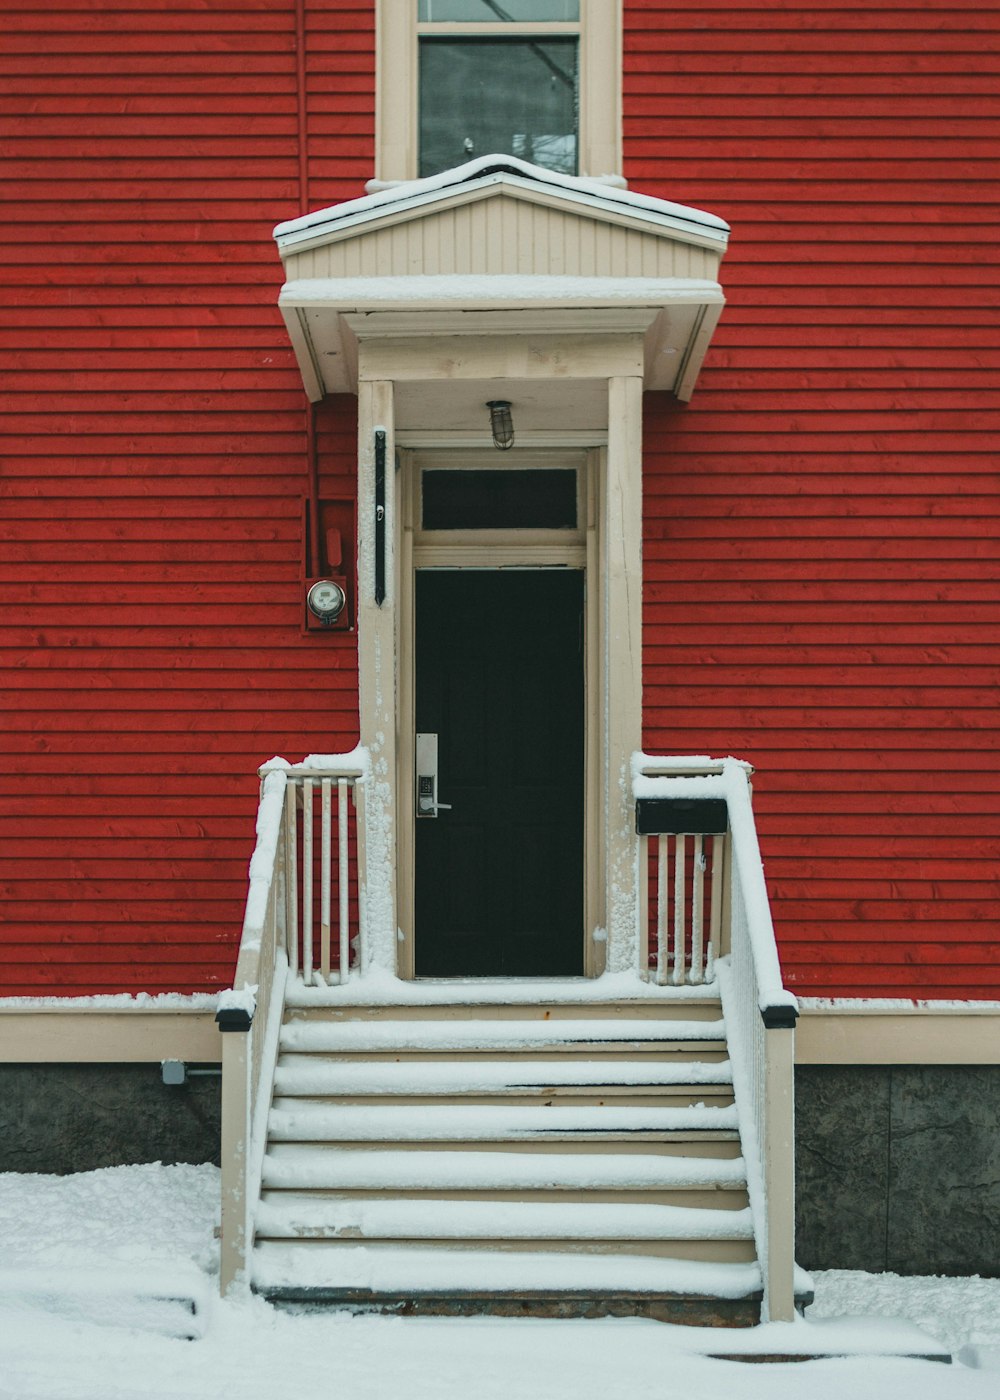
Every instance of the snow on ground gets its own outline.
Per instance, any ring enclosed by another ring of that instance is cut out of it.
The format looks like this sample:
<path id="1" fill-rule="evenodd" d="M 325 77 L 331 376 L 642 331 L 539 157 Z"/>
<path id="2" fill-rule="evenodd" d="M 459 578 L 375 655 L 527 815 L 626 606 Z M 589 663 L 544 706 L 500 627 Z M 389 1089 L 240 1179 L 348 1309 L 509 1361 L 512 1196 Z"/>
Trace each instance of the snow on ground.
<path id="1" fill-rule="evenodd" d="M 544 1321 L 404 1319 L 277 1311 L 258 1299 L 221 1303 L 215 1299 L 218 1170 L 210 1167 L 152 1165 L 109 1169 L 67 1177 L 0 1175 L 0 1400 L 308 1400 L 329 1396 L 342 1400 L 525 1400 L 719 1400 L 792 1400 L 804 1391 L 820 1400 L 996 1400 L 1000 1365 L 1000 1279 L 904 1279 L 845 1272 L 819 1273 L 812 1321 L 741 1333 L 747 1344 L 769 1351 L 807 1351 L 816 1339 L 851 1338 L 854 1347 L 878 1350 L 907 1336 L 882 1318 L 905 1318 L 973 1363 L 952 1365 L 873 1355 L 757 1367 L 707 1358 L 704 1332 L 643 1321 Z M 182 1306 L 183 1298 L 196 1298 L 198 1319 Z M 849 1324 L 833 1320 L 847 1313 L 861 1318 Z"/>

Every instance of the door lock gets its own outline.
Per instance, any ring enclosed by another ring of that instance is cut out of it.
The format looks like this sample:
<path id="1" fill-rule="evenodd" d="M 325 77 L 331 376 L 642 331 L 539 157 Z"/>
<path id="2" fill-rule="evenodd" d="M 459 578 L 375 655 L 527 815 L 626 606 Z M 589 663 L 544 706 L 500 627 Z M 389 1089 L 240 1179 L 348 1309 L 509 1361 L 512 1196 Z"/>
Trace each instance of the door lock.
<path id="1" fill-rule="evenodd" d="M 438 735 L 434 733 L 417 733 L 416 738 L 416 815 L 420 818 L 436 818 L 440 810 L 451 810 L 451 804 L 438 802 Z"/>

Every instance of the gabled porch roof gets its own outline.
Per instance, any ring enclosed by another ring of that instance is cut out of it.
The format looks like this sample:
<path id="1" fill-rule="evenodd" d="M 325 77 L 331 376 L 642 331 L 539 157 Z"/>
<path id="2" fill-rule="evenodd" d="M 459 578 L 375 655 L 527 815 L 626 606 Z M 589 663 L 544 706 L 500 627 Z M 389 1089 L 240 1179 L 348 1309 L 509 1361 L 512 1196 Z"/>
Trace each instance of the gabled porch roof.
<path id="1" fill-rule="evenodd" d="M 288 275 L 279 300 L 310 398 L 356 390 L 358 341 L 367 337 L 456 336 L 531 331 L 574 335 L 631 332 L 644 336 L 644 386 L 689 398 L 724 299 L 716 276 L 729 232 L 724 222 L 710 214 L 591 180 L 559 175 L 508 156 L 487 156 L 425 180 L 403 184 L 278 225 L 274 232 Z"/>

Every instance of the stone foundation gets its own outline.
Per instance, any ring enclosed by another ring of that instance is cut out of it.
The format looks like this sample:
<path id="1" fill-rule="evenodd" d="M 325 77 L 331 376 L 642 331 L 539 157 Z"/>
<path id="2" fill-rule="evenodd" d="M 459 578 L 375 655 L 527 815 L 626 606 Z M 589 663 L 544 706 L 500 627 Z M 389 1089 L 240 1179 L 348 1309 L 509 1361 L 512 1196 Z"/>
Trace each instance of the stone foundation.
<path id="1" fill-rule="evenodd" d="M 804 1267 L 890 1271 L 905 1274 L 1000 1274 L 1000 1066 L 863 1066 L 835 1067 L 803 1066 L 796 1069 L 797 1259 Z"/>
<path id="2" fill-rule="evenodd" d="M 159 1064 L 13 1065 L 0 1065 L 0 1171 L 56 1173 L 62 1174 L 127 1163 L 158 1161 L 166 1163 L 219 1163 L 221 1078 L 217 1075 L 192 1078 L 180 1086 L 164 1086 Z"/>

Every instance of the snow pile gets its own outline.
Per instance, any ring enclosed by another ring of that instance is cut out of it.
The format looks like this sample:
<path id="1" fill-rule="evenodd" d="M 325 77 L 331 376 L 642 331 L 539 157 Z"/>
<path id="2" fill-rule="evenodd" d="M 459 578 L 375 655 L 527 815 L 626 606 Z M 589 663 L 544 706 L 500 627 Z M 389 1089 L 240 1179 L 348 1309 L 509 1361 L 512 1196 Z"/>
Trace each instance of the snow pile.
<path id="1" fill-rule="evenodd" d="M 206 1310 L 213 1295 L 218 1252 L 213 1233 L 218 1214 L 219 1172 L 214 1166 L 163 1166 L 159 1163 L 111 1168 L 68 1176 L 0 1174 L 0 1236 L 4 1243 L 0 1276 L 0 1313 L 12 1312 L 6 1327 L 19 1327 L 18 1313 L 34 1310 L 70 1321 L 159 1332 L 178 1337 L 200 1336 Z"/>
<path id="2" fill-rule="evenodd" d="M 172 1264 L 168 1267 L 93 1267 L 64 1270 L 0 1269 L 0 1317 L 5 1310 L 12 1314 L 7 1325 L 18 1326 L 17 1312 L 39 1312 L 71 1322 L 156 1333 L 191 1341 L 203 1336 L 206 1315 L 213 1297 L 209 1280 L 193 1265 Z"/>
<path id="3" fill-rule="evenodd" d="M 139 992 L 72 996 L 0 997 L 0 1012 L 102 1012 L 110 1010 L 129 1010 L 166 1013 L 212 1011 L 216 1009 L 217 997 L 215 993 L 180 993 L 176 992 L 154 993 Z"/>
<path id="4" fill-rule="evenodd" d="M 258 1299 L 213 1304 L 218 1181 L 217 1168 L 150 1165 L 109 1169 L 70 1177 L 0 1175 L 0 1236 L 4 1241 L 4 1285 L 0 1290 L 0 1400 L 267 1400 L 337 1394 L 347 1400 L 468 1400 L 600 1400 L 627 1395 L 632 1400 L 800 1400 L 953 1400 L 996 1400 L 1000 1349 L 1000 1279 L 911 1279 L 850 1273 L 819 1273 L 812 1320 L 723 1333 L 635 1320 L 414 1319 L 274 1309 Z M 204 1335 L 192 1343 L 191 1313 L 176 1330 L 141 1305 L 197 1275 L 205 1292 Z M 971 1363 L 949 1366 L 890 1354 L 913 1350 L 920 1342 L 912 1323 L 956 1349 Z M 785 1365 L 737 1366 L 712 1354 L 829 1354 L 832 1359 Z M 910 1320 L 908 1327 L 888 1322 L 892 1316 Z"/>
<path id="5" fill-rule="evenodd" d="M 0 1237 L 3 1241 L 3 1264 L 7 1269 L 17 1266 L 65 1268 L 101 1263 L 122 1265 L 187 1261 L 208 1274 L 217 1268 L 217 1249 L 212 1234 L 219 1215 L 219 1170 L 212 1166 L 148 1164 L 114 1167 L 68 1176 L 0 1173 Z"/>
<path id="6" fill-rule="evenodd" d="M 817 1300 L 809 1311 L 810 1321 L 848 1314 L 890 1316 L 907 1320 L 940 1341 L 951 1353 L 960 1353 L 964 1347 L 997 1352 L 992 1368 L 1000 1371 L 1000 1278 L 903 1277 L 893 1273 L 874 1275 L 858 1271 L 821 1271 L 813 1274 Z M 977 1358 L 974 1364 L 982 1364 L 989 1359 L 987 1355 Z M 961 1359 L 972 1361 L 971 1355 Z"/>
<path id="7" fill-rule="evenodd" d="M 252 1018 L 256 1010 L 259 984 L 247 985 L 240 989 L 229 989 L 219 994 L 217 1008 L 219 1012 L 232 1011 L 240 1011 Z"/>

